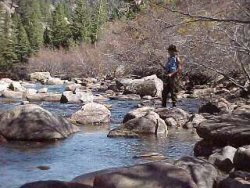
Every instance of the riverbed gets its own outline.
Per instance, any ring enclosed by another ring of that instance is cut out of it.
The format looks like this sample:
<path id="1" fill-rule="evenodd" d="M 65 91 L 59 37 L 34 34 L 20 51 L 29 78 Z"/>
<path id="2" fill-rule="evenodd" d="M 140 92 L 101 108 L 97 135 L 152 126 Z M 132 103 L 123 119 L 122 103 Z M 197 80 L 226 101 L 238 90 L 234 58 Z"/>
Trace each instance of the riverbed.
<path id="1" fill-rule="evenodd" d="M 178 130 L 170 130 L 167 137 L 146 137 L 138 139 L 116 138 L 106 138 L 110 129 L 118 126 L 126 113 L 137 106 L 138 102 L 134 101 L 128 101 L 110 100 L 105 103 L 112 105 L 111 114 L 112 112 L 111 124 L 107 126 L 81 127 L 81 132 L 75 134 L 64 140 L 60 140 L 52 143 L 30 142 L 10 142 L 0 146 L 0 188 L 17 188 L 25 183 L 40 180 L 47 180 L 51 179 L 69 181 L 79 175 L 90 172 L 107 168 L 129 165 L 146 162 L 145 160 L 132 158 L 135 156 L 150 152 L 156 152 L 164 155 L 170 159 L 177 159 L 185 155 L 193 155 L 193 147 L 198 138 L 188 131 Z M 68 117 L 81 108 L 81 104 L 65 104 L 45 102 L 36 103 L 53 113 Z M 183 109 L 192 112 L 196 112 L 201 103 L 199 100 L 182 100 L 178 105 Z M 11 101 L 0 98 L 0 111 L 11 109 L 20 104 L 20 101 Z M 63 87 L 49 86 L 49 92 L 59 92 L 63 91 Z M 44 166 L 50 168 L 47 170 L 39 170 L 38 166 Z M 35 86 L 38 88 L 41 86 Z"/>

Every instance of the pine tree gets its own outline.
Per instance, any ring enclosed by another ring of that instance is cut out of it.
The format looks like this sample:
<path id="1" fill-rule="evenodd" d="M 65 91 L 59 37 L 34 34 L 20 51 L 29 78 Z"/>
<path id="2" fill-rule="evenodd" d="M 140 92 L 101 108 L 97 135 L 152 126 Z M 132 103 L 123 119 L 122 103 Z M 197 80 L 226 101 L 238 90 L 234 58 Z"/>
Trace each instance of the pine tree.
<path id="1" fill-rule="evenodd" d="M 12 24 L 10 15 L 6 12 L 5 12 L 3 20 L 3 26 L 1 32 L 2 37 L 1 38 L 1 47 L 0 51 L 1 55 L 1 68 L 3 69 L 7 69 L 13 65 L 13 64 L 17 59 L 17 57 L 15 53 L 15 44 L 13 40 L 14 33 L 12 33 Z"/>
<path id="2" fill-rule="evenodd" d="M 28 35 L 29 40 L 32 51 L 34 52 L 38 51 L 41 46 L 42 48 L 43 42 L 43 32 L 42 17 L 39 0 L 20 0 L 19 3 L 19 12 L 21 16 L 23 25 Z"/>
<path id="3" fill-rule="evenodd" d="M 90 22 L 92 21 L 91 18 L 92 14 L 90 5 L 88 5 L 87 0 L 77 0 L 76 3 L 76 7 L 73 16 L 72 21 L 72 23 L 73 21 L 71 29 L 72 27 L 73 38 L 76 43 L 79 42 L 79 43 L 84 42 L 91 42 L 91 32 L 92 34 L 91 27 L 92 23 Z"/>
<path id="4" fill-rule="evenodd" d="M 15 47 L 17 56 L 20 62 L 26 62 L 31 52 L 31 49 L 30 44 L 28 38 L 28 36 L 24 27 L 21 21 L 18 22 L 17 42 Z"/>
<path id="5" fill-rule="evenodd" d="M 46 29 L 45 29 L 43 38 L 44 40 L 44 46 L 47 47 L 51 47 L 52 45 L 52 41 L 51 32 L 49 28 L 47 26 Z"/>
<path id="6" fill-rule="evenodd" d="M 98 39 L 98 35 L 100 34 L 101 30 L 101 29 L 103 25 L 108 19 L 108 4 L 107 0 L 98 0 L 95 5 L 93 11 L 94 11 L 92 15 L 92 32 L 91 39 L 92 43 L 95 43 Z"/>
<path id="7" fill-rule="evenodd" d="M 68 21 L 66 17 L 65 17 L 63 5 L 59 3 L 56 8 L 53 14 L 53 20 L 51 28 L 52 32 L 51 31 L 52 37 L 52 43 L 54 47 L 58 48 L 62 47 L 65 48 L 69 48 L 71 41 L 71 35 L 70 26 Z"/>

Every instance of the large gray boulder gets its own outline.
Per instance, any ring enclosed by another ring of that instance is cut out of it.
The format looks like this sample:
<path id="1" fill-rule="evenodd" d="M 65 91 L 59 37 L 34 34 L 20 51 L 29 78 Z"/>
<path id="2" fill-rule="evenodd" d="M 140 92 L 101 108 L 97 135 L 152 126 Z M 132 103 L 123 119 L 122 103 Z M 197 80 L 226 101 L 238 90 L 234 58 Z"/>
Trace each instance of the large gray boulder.
<path id="1" fill-rule="evenodd" d="M 148 113 L 141 117 L 137 117 L 128 121 L 120 126 L 112 130 L 108 133 L 108 137 L 137 137 L 141 135 L 152 135 L 163 134 L 167 134 L 167 127 L 164 121 L 164 120 L 161 119 L 158 114 L 152 111 L 149 111 Z"/>
<path id="2" fill-rule="evenodd" d="M 102 124 L 109 123 L 110 121 L 111 113 L 108 108 L 101 104 L 95 103 L 86 103 L 82 108 L 82 109 L 76 112 L 71 116 L 71 120 L 77 123 L 84 125 Z"/>
<path id="3" fill-rule="evenodd" d="M 239 107 L 232 115 L 215 116 L 206 121 L 203 122 L 196 126 L 196 130 L 198 134 L 200 137 L 205 139 L 206 140 L 210 140 L 221 145 L 223 144 L 226 145 L 239 145 L 237 146 L 245 145 L 249 145 L 250 143 L 250 107 L 249 109 L 243 108 L 246 110 L 244 111 L 240 111 Z"/>
<path id="4" fill-rule="evenodd" d="M 139 79 L 122 79 L 118 84 L 123 86 L 125 94 L 137 94 L 141 96 L 145 96 L 148 95 L 157 97 L 161 97 L 161 95 L 163 88 L 163 83 L 161 79 L 159 79 L 156 75 L 153 75 Z"/>
<path id="5" fill-rule="evenodd" d="M 196 184 L 198 188 L 213 188 L 216 182 L 216 180 L 219 174 L 218 173 L 217 169 L 211 164 L 207 162 L 196 158 L 190 157 L 183 157 L 174 163 L 174 165 L 183 169 L 187 170 Z"/>
<path id="6" fill-rule="evenodd" d="M 46 81 L 50 79 L 51 77 L 50 73 L 48 72 L 35 72 L 33 73 L 32 73 L 28 76 L 30 76 L 30 80 L 33 81 L 37 82 L 36 81 L 43 83 L 43 84 L 47 82 Z"/>
<path id="7" fill-rule="evenodd" d="M 7 111 L 0 115 L 0 131 L 2 135 L 6 138 L 10 140 L 52 140 L 64 138 L 68 137 L 71 134 L 79 131 L 78 127 L 72 125 L 67 121 L 61 117 L 55 115 L 37 105 L 30 104 L 26 105 L 19 106 L 11 110 Z"/>
<path id="8" fill-rule="evenodd" d="M 92 186 L 93 184 L 93 188 L 198 188 L 187 171 L 183 169 L 167 163 L 163 162 L 157 162 L 149 163 L 127 167 L 118 168 L 114 169 L 110 169 L 81 176 L 74 179 L 73 181 L 81 183 Z"/>

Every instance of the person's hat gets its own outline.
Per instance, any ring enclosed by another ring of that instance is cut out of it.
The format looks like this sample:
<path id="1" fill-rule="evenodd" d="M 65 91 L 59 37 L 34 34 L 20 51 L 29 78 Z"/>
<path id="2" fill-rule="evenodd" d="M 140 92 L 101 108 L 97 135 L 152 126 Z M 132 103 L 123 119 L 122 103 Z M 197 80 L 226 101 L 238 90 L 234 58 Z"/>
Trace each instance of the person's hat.
<path id="1" fill-rule="evenodd" d="M 171 44 L 168 48 L 168 51 L 178 52 L 177 47 L 175 45 Z"/>

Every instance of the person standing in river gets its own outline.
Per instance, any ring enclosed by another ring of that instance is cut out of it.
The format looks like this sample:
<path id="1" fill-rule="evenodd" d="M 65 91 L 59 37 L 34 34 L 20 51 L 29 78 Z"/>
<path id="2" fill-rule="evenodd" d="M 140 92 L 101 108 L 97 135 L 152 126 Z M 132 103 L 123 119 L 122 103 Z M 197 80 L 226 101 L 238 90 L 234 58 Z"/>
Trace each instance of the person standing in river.
<path id="1" fill-rule="evenodd" d="M 171 94 L 172 104 L 174 108 L 176 106 L 178 89 L 179 85 L 179 74 L 181 73 L 182 69 L 182 64 L 180 60 L 177 55 L 178 53 L 177 47 L 175 45 L 171 44 L 168 48 L 168 50 L 169 56 L 167 61 L 163 67 L 164 69 L 163 81 L 164 87 L 162 93 L 162 107 L 166 107 L 167 99 L 169 93 Z"/>

